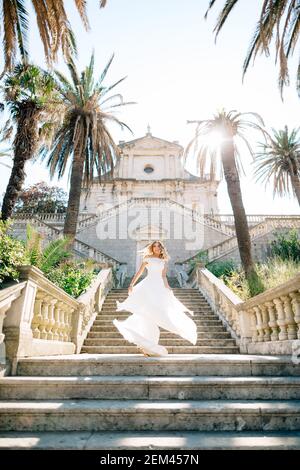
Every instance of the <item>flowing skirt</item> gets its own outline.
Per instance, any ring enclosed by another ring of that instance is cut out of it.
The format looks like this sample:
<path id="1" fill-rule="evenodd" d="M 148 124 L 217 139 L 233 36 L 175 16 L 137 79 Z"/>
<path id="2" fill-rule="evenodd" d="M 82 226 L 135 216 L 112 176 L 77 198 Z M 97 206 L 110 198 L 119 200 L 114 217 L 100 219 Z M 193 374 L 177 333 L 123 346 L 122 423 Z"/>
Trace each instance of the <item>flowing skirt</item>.
<path id="1" fill-rule="evenodd" d="M 125 339 L 143 349 L 150 354 L 164 356 L 168 354 L 168 350 L 163 346 L 158 344 L 160 332 L 160 327 L 183 338 L 195 345 L 197 341 L 197 327 L 195 323 L 185 312 L 193 316 L 193 312 L 177 299 L 171 289 L 166 288 L 162 278 L 155 273 L 150 273 L 141 281 L 134 286 L 131 292 L 123 302 L 116 301 L 117 306 L 115 310 L 120 311 L 124 310 L 133 313 L 126 320 L 122 321 L 114 318 L 113 323 Z"/>

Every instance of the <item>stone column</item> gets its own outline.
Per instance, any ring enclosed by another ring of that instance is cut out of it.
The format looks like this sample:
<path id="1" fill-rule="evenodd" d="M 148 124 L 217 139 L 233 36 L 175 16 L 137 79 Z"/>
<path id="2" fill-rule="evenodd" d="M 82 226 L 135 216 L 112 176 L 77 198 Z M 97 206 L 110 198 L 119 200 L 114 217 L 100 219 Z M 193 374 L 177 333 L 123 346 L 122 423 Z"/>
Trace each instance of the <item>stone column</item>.
<path id="1" fill-rule="evenodd" d="M 33 339 L 33 335 L 31 325 L 34 313 L 34 305 L 37 287 L 35 283 L 30 280 L 28 280 L 19 298 L 15 301 L 7 312 L 7 316 L 4 322 L 4 331 L 6 338 L 6 347 L 7 355 L 11 368 L 12 375 L 16 375 L 17 361 L 19 357 L 23 357 L 30 354 L 31 346 Z"/>

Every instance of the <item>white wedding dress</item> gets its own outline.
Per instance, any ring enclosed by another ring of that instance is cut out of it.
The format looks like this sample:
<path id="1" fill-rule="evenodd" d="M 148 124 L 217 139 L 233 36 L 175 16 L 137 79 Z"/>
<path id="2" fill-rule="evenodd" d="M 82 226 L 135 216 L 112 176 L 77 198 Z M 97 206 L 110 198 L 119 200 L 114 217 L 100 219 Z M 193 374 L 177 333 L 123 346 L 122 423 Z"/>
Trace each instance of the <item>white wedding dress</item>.
<path id="1" fill-rule="evenodd" d="M 113 323 L 125 339 L 143 349 L 147 352 L 155 355 L 164 356 L 168 354 L 168 350 L 163 346 L 158 344 L 160 332 L 159 327 L 169 331 L 178 335 L 195 345 L 197 341 L 197 327 L 194 321 L 184 312 L 188 312 L 193 316 L 194 312 L 189 309 L 175 297 L 171 289 L 165 287 L 162 274 L 165 264 L 164 259 L 153 257 L 146 258 L 147 264 L 146 268 L 148 272 L 147 276 L 133 287 L 131 292 L 123 302 L 116 301 L 117 305 L 116 311 L 125 310 L 133 314 L 123 321 L 114 318 Z"/>

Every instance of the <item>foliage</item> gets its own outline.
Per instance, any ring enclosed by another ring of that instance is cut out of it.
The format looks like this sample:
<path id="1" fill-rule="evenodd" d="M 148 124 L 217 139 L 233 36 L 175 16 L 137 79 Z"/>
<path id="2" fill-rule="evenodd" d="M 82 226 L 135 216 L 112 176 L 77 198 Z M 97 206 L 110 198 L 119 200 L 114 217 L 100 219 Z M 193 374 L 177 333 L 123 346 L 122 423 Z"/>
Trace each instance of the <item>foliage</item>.
<path id="1" fill-rule="evenodd" d="M 63 263 L 56 268 L 51 270 L 47 275 L 48 279 L 61 288 L 70 295 L 76 298 L 87 289 L 96 275 L 96 271 L 83 263 L 80 264 L 78 263 L 68 261 L 68 262 Z"/>
<path id="2" fill-rule="evenodd" d="M 273 180 L 273 196 L 277 195 L 282 196 L 290 193 L 290 183 L 293 190 L 293 177 L 300 181 L 300 144 L 299 129 L 293 129 L 290 133 L 286 125 L 284 129 L 277 131 L 273 129 L 273 137 L 268 136 L 266 142 L 259 144 L 260 151 L 256 153 L 255 163 L 256 167 L 255 172 L 257 176 L 257 181 L 261 180 L 265 182 L 265 186 Z"/>
<path id="3" fill-rule="evenodd" d="M 34 214 L 45 213 L 63 213 L 66 211 L 67 197 L 67 193 L 63 189 L 56 186 L 51 187 L 44 182 L 40 182 L 21 191 L 15 207 L 15 212 L 20 213 Z"/>
<path id="4" fill-rule="evenodd" d="M 221 261 L 214 261 L 210 263 L 206 264 L 206 268 L 216 276 L 216 277 L 227 276 L 237 269 L 236 263 L 232 260 L 223 260 L 225 261 L 219 260 Z"/>
<path id="5" fill-rule="evenodd" d="M 119 150 L 106 126 L 106 122 L 110 121 L 117 124 L 122 128 L 126 128 L 132 132 L 128 126 L 113 115 L 115 109 L 122 106 L 135 103 L 129 102 L 124 102 L 122 95 L 117 94 L 107 97 L 107 93 L 124 80 L 126 76 L 109 86 L 105 86 L 103 82 L 115 55 L 111 56 L 98 81 L 95 82 L 94 71 L 94 54 L 92 54 L 89 64 L 80 75 L 72 59 L 67 63 L 71 79 L 66 78 L 60 71 L 55 71 L 57 88 L 64 107 L 64 119 L 62 125 L 57 128 L 52 141 L 43 147 L 41 154 L 42 158 L 48 158 L 47 163 L 52 177 L 57 173 L 59 179 L 63 176 L 67 166 L 68 159 L 80 150 L 80 158 L 84 158 L 83 185 L 89 186 L 96 174 L 100 179 L 108 172 L 113 172 L 115 158 L 119 156 Z"/>
<path id="6" fill-rule="evenodd" d="M 209 171 L 209 177 L 214 180 L 217 175 L 217 169 L 222 151 L 226 142 L 237 137 L 241 139 L 245 144 L 251 156 L 254 157 L 255 153 L 248 140 L 245 131 L 252 129 L 257 130 L 265 136 L 267 134 L 264 128 L 264 122 L 261 116 L 254 112 L 246 112 L 242 113 L 235 110 L 226 111 L 225 108 L 217 111 L 212 118 L 199 121 L 186 121 L 191 124 L 197 124 L 195 130 L 195 134 L 193 138 L 186 147 L 183 156 L 184 163 L 186 163 L 191 153 L 196 160 L 200 178 L 204 178 L 208 169 Z M 243 169 L 238 146 L 234 142 L 233 150 L 232 161 L 236 166 L 238 173 Z M 209 137 L 216 137 L 216 144 L 211 141 Z M 222 178 L 223 175 L 223 169 L 221 165 L 219 173 Z"/>
<path id="7" fill-rule="evenodd" d="M 264 285 L 264 290 L 276 287 L 286 282 L 298 274 L 300 269 L 300 260 L 296 261 L 291 258 L 285 260 L 275 255 L 274 257 L 268 258 L 266 262 L 256 264 L 256 269 L 260 279 L 263 279 Z M 237 295 L 244 300 L 246 300 L 254 296 L 250 294 L 249 286 L 245 278 L 244 271 L 240 269 L 234 271 L 229 275 L 224 275 L 220 277 L 226 285 Z"/>
<path id="8" fill-rule="evenodd" d="M 44 248 L 42 248 L 42 237 L 34 228 L 29 225 L 27 227 L 27 238 L 25 243 L 15 239 L 7 233 L 11 223 L 0 221 L 0 286 L 5 282 L 14 280 L 18 280 L 19 274 L 17 267 L 21 265 L 32 265 L 38 267 L 47 278 L 70 295 L 76 298 L 87 289 L 100 270 L 98 266 L 93 260 L 89 260 L 79 263 L 68 259 L 70 255 L 65 249 L 66 239 L 58 239 L 51 242 Z"/>
<path id="9" fill-rule="evenodd" d="M 0 287 L 3 282 L 13 280 L 17 280 L 19 276 L 17 266 L 21 265 L 26 263 L 26 259 L 24 246 L 22 242 L 9 236 L 7 233 L 11 224 L 0 221 Z"/>
<path id="10" fill-rule="evenodd" d="M 189 267 L 187 271 L 188 273 L 189 275 L 197 265 L 200 264 L 206 265 L 206 264 L 208 261 L 208 256 L 207 251 L 200 251 L 197 255 L 192 258 L 188 263 Z"/>
<path id="11" fill-rule="evenodd" d="M 27 224 L 27 234 L 25 246 L 25 252 L 28 260 L 28 264 L 38 267 L 46 275 L 55 267 L 72 255 L 66 249 L 68 242 L 67 238 L 57 239 L 49 242 L 44 249 L 42 245 L 42 236 L 29 224 Z"/>
<path id="12" fill-rule="evenodd" d="M 298 50 L 300 34 L 299 21 L 300 17 L 299 10 L 299 2 L 292 0 L 263 0 L 259 18 L 246 55 L 243 67 L 243 73 L 245 74 L 250 64 L 256 57 L 263 53 L 268 57 L 270 54 L 270 46 L 274 44 L 275 48 L 275 61 L 279 63 L 279 77 L 278 81 L 281 94 L 284 86 L 289 84 L 289 80 L 288 61 L 292 56 L 295 50 Z M 216 38 L 222 29 L 232 11 L 238 2 L 238 0 L 227 0 L 218 16 L 217 22 L 214 29 L 216 33 Z M 300 95 L 300 62 L 298 58 L 297 78 L 296 79 L 298 92 Z M 216 0 L 210 0 L 208 8 L 205 17 L 207 17 L 208 11 L 215 6 Z"/>
<path id="13" fill-rule="evenodd" d="M 4 82 L 4 86 L 5 100 L 9 107 L 13 117 L 18 117 L 25 103 L 34 103 L 37 108 L 49 107 L 49 100 L 55 89 L 55 81 L 51 74 L 40 67 L 33 64 L 17 64 L 12 72 L 6 74 Z"/>
<path id="14" fill-rule="evenodd" d="M 283 260 L 292 260 L 300 263 L 300 241 L 297 229 L 293 229 L 282 233 L 279 232 L 275 233 L 275 240 L 271 241 L 270 250 L 271 256 L 279 257 Z"/>
<path id="15" fill-rule="evenodd" d="M 39 34 L 43 44 L 46 61 L 50 64 L 57 59 L 58 52 L 61 50 L 64 57 L 68 59 L 72 54 L 76 53 L 76 44 L 74 34 L 71 28 L 68 15 L 64 7 L 71 1 L 57 0 L 53 1 L 37 0 L 31 0 L 31 8 L 35 14 Z M 17 48 L 23 63 L 27 63 L 29 54 L 28 49 L 29 15 L 30 9 L 29 2 L 23 0 L 5 1 L 1 2 L 1 16 L 3 24 L 1 28 L 3 43 L 3 49 L 5 66 L 5 70 L 11 69 L 15 61 Z M 89 29 L 89 26 L 86 9 L 86 0 L 74 0 L 75 6 L 79 14 L 85 29 Z M 100 0 L 100 7 L 104 7 L 107 0 Z"/>

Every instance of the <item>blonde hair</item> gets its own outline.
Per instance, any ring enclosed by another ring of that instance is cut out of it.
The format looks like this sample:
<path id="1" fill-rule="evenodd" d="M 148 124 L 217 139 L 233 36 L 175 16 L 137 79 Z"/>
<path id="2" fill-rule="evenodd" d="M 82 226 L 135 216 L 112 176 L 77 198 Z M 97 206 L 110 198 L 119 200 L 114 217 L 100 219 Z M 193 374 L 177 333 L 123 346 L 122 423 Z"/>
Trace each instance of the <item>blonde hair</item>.
<path id="1" fill-rule="evenodd" d="M 169 261 L 170 257 L 168 253 L 166 248 L 160 240 L 154 240 L 147 245 L 142 249 L 137 251 L 140 253 L 143 253 L 143 257 L 142 255 L 143 261 L 144 261 L 146 257 L 152 256 L 154 254 L 153 251 L 153 245 L 158 242 L 160 244 L 161 248 L 161 252 L 159 258 L 161 258 L 167 261 Z"/>

